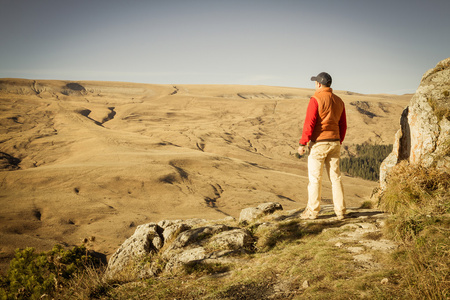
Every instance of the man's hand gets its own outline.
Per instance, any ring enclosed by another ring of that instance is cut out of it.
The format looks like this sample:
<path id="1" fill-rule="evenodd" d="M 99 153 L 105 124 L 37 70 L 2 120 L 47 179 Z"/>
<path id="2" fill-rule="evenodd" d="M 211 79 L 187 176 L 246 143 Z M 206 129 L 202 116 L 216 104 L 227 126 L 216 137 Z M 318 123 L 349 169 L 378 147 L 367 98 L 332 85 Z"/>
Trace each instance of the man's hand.
<path id="1" fill-rule="evenodd" d="M 306 146 L 300 145 L 298 148 L 298 154 L 301 156 L 305 154 L 306 150 Z"/>

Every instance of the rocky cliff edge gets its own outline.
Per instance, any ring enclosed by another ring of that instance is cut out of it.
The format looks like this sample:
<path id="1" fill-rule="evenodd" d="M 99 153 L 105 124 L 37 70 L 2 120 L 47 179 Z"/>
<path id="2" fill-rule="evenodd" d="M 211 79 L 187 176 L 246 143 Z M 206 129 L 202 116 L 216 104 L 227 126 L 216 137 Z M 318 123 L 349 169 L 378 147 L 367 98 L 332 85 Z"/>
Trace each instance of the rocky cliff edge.
<path id="1" fill-rule="evenodd" d="M 420 84 L 409 105 L 404 110 L 400 119 L 400 128 L 395 136 L 393 151 L 384 161 L 381 166 L 380 179 L 380 186 L 383 191 L 386 186 L 386 179 L 391 169 L 400 162 L 405 160 L 411 164 L 420 165 L 424 167 L 429 167 L 433 166 L 448 172 L 450 168 L 450 133 L 450 57 L 438 63 L 435 68 L 431 69 L 424 74 Z"/>

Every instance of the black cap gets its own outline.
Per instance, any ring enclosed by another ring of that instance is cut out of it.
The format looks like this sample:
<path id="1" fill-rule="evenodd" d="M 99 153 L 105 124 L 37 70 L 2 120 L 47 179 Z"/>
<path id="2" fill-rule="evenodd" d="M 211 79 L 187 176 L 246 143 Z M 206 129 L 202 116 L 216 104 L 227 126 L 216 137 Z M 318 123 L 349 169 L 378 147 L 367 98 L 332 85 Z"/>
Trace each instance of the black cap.
<path id="1" fill-rule="evenodd" d="M 332 81 L 332 77 L 327 73 L 326 72 L 322 72 L 315 76 L 311 77 L 311 81 L 316 81 L 322 84 L 323 85 L 327 86 L 331 86 Z"/>

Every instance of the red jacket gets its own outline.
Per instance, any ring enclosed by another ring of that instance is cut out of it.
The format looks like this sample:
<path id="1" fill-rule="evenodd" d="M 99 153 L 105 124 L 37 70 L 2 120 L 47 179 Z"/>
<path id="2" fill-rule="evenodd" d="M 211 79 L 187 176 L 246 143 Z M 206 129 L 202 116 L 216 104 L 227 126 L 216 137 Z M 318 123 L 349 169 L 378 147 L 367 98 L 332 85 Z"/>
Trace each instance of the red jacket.
<path id="1" fill-rule="evenodd" d="M 316 142 L 321 141 L 340 141 L 341 144 L 345 137 L 347 126 L 345 108 L 344 103 L 340 97 L 332 93 L 332 88 L 326 87 L 316 91 L 313 97 L 311 97 L 307 110 L 302 136 L 300 140 L 300 145 L 305 145 L 310 141 Z"/>

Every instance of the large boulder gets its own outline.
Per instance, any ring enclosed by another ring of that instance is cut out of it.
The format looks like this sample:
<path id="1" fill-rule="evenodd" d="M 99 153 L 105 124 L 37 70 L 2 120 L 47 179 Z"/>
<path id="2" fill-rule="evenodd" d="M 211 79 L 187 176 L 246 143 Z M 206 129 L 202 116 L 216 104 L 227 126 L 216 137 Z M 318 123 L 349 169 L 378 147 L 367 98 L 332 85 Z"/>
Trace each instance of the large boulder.
<path id="1" fill-rule="evenodd" d="M 450 57 L 436 64 L 436 67 L 426 72 L 423 76 L 420 84 L 416 92 L 412 98 L 409 106 L 405 108 L 400 119 L 400 128 L 395 137 L 393 151 L 382 163 L 380 168 L 380 186 L 383 191 L 386 186 L 386 179 L 389 172 L 400 161 L 405 160 L 412 164 L 420 165 L 426 167 L 434 166 L 442 169 L 448 172 L 450 167 L 450 133 Z"/>
<path id="2" fill-rule="evenodd" d="M 171 272 L 182 266 L 195 264 L 226 263 L 234 259 L 230 254 L 250 251 L 254 249 L 254 239 L 250 231 L 244 228 L 230 226 L 222 223 L 236 223 L 234 218 L 228 217 L 222 220 L 208 221 L 201 219 L 177 220 L 163 220 L 157 224 L 151 223 L 138 226 L 134 234 L 124 242 L 110 258 L 105 275 L 106 279 L 119 279 L 132 276 L 142 278 L 157 275 L 161 272 Z M 271 202 L 262 204 L 255 208 L 245 209 L 241 212 L 241 220 L 250 221 L 282 209 L 280 204 Z"/>

